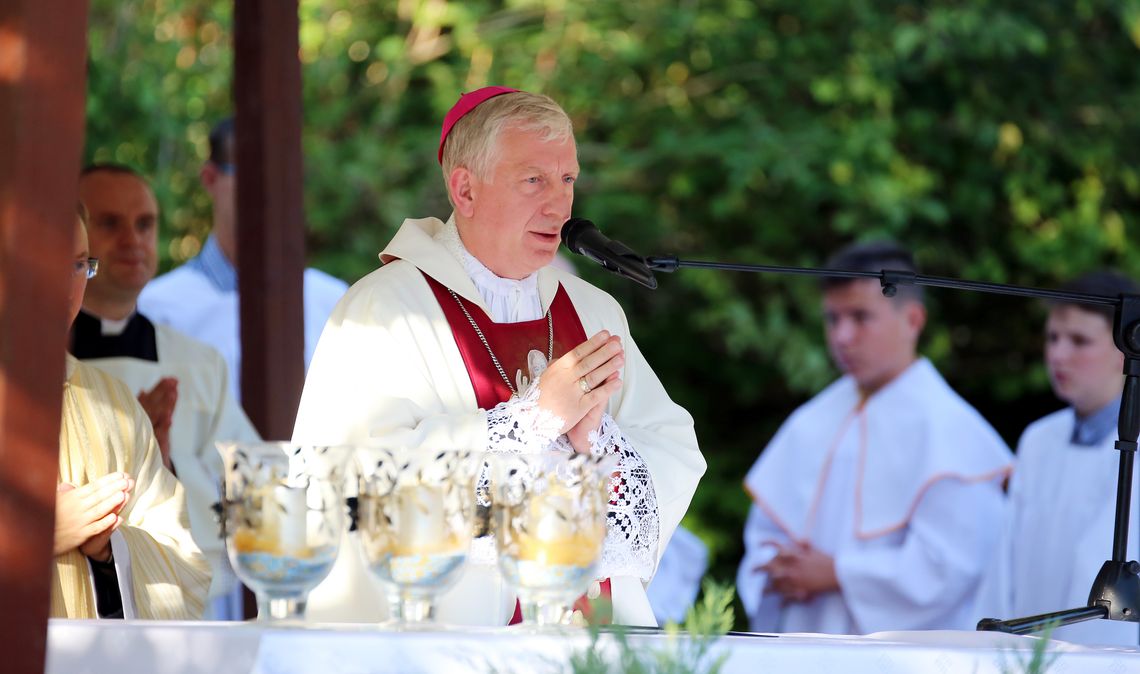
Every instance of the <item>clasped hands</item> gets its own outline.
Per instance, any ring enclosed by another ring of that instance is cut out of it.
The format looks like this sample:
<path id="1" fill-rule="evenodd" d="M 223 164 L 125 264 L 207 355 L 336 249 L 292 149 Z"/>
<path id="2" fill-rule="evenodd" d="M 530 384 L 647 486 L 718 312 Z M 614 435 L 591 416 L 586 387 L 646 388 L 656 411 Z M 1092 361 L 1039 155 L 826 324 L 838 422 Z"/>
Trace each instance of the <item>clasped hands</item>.
<path id="1" fill-rule="evenodd" d="M 757 566 L 752 570 L 765 572 L 768 576 L 766 590 L 775 592 L 781 595 L 785 603 L 805 602 L 820 594 L 837 591 L 840 589 L 836 573 L 834 559 L 806 542 L 795 542 L 788 545 L 783 545 L 772 542 L 778 551 L 775 557 L 765 564 Z"/>
<path id="2" fill-rule="evenodd" d="M 164 377 L 149 391 L 142 391 L 138 394 L 137 398 L 151 422 L 154 433 L 165 467 L 173 473 L 174 469 L 170 456 L 170 433 L 174 411 L 178 398 L 178 379 L 171 377 Z"/>
<path id="3" fill-rule="evenodd" d="M 564 420 L 562 431 L 578 453 L 590 453 L 589 434 L 599 429 L 606 406 L 611 396 L 619 390 L 621 383 L 619 372 L 625 361 L 621 337 L 602 330 L 550 364 L 539 379 L 538 406 Z"/>
<path id="4" fill-rule="evenodd" d="M 68 483 L 60 483 L 57 488 L 54 547 L 54 555 L 59 555 L 75 549 L 97 562 L 107 562 L 111 557 L 110 536 L 123 522 L 120 512 L 126 504 L 135 485 L 135 480 L 125 473 L 111 473 L 81 487 Z"/>

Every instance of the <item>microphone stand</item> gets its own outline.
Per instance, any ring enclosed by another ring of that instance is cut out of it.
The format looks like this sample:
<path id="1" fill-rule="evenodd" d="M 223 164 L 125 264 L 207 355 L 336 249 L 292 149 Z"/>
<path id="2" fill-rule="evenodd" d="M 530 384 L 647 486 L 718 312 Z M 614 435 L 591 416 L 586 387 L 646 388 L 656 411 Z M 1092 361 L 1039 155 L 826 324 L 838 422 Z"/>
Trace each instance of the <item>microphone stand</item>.
<path id="1" fill-rule="evenodd" d="M 1086 606 L 1028 617 L 1004 620 L 985 618 L 978 623 L 977 630 L 1024 634 L 1094 619 L 1104 619 L 1140 623 L 1140 562 L 1126 560 L 1135 453 L 1140 432 L 1140 295 L 1122 295 L 1114 297 L 927 276 L 905 271 L 865 272 L 681 260 L 673 256 L 646 258 L 646 265 L 654 271 L 673 272 L 681 267 L 854 279 L 864 278 L 880 280 L 885 297 L 895 297 L 898 285 L 915 285 L 1036 298 L 1087 305 L 1111 306 L 1114 310 L 1113 332 L 1115 345 L 1125 356 L 1124 369 L 1125 383 L 1122 395 L 1115 448 L 1120 451 L 1112 557 L 1103 564 L 1093 583 Z"/>

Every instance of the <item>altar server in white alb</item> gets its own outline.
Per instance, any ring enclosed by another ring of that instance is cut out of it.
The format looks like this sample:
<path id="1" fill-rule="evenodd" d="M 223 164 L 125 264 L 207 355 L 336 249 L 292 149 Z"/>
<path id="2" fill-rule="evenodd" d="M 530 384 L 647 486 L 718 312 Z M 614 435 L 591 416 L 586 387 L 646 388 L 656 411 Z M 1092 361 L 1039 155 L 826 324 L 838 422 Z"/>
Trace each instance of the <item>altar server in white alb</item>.
<path id="1" fill-rule="evenodd" d="M 71 351 L 77 358 L 121 380 L 137 395 L 151 421 L 167 468 L 174 471 L 185 488 L 192 534 L 210 563 L 212 574 L 210 601 L 204 616 L 215 619 L 242 619 L 240 586 L 228 562 L 211 505 L 219 499 L 217 480 L 223 465 L 214 445 L 217 440 L 256 441 L 259 436 L 229 390 L 227 366 L 218 351 L 165 325 L 153 323 L 136 308 L 137 296 L 156 271 L 159 209 L 152 190 L 143 177 L 125 166 L 98 164 L 85 169 L 80 180 L 80 194 L 90 213 L 89 239 L 92 255 L 101 260 L 100 274 L 87 285 L 82 309 L 71 327 Z"/>
<path id="2" fill-rule="evenodd" d="M 738 573 L 737 588 L 754 631 L 810 632 L 856 634 L 890 630 L 973 628 L 973 596 L 1000 533 L 1004 497 L 1000 486 L 1010 469 L 1010 451 L 989 424 L 947 384 L 930 362 L 915 351 L 926 317 L 920 287 L 899 285 L 897 297 L 884 297 L 878 280 L 828 278 L 824 283 L 823 309 L 828 347 L 844 375 L 789 416 L 748 474 L 744 485 L 754 499 L 744 533 L 746 552 Z M 911 254 L 893 243 L 881 242 L 850 246 L 828 261 L 827 268 L 857 271 L 915 270 Z"/>
<path id="3" fill-rule="evenodd" d="M 1010 483 L 1010 524 L 982 594 L 980 617 L 1001 618 L 1023 617 L 1085 606 L 1093 581 L 1104 562 L 1110 558 L 1114 526 L 1119 452 L 1114 449 L 1123 384 L 1123 354 L 1114 346 L 1112 307 L 1058 303 L 1050 307 L 1045 327 L 1045 361 L 1054 393 L 1069 406 L 1031 423 L 1020 438 L 1015 471 Z M 1056 639 L 1085 644 L 1136 646 L 1140 637 L 1136 623 L 1096 620 L 1057 628 L 1051 636 Z M 1110 296 L 1140 293 L 1136 282 L 1110 271 L 1087 274 L 1061 288 L 1070 292 Z M 1139 547 L 1134 527 L 1129 533 L 1127 560 L 1137 559 Z M 1130 522 L 1137 523 L 1139 495 L 1134 479 Z"/>
<path id="4" fill-rule="evenodd" d="M 334 310 L 310 364 L 293 440 L 308 443 L 350 443 L 376 439 L 395 446 L 484 449 L 494 452 L 528 452 L 556 448 L 566 451 L 616 453 L 622 457 L 599 574 L 608 579 L 616 623 L 655 624 L 644 590 L 705 469 L 690 415 L 672 401 L 634 343 L 621 307 L 606 293 L 550 265 L 560 244 L 560 230 L 570 216 L 579 168 L 570 119 L 552 99 L 503 87 L 488 87 L 463 95 L 445 118 L 438 155 L 455 215 L 445 222 L 434 218 L 406 220 L 380 257 L 384 265 L 353 286 Z M 316 618 L 374 620 L 383 614 L 385 602 L 359 561 L 352 540 L 329 578 L 310 595 L 309 616 Z M 470 572 L 439 604 L 446 620 L 472 624 L 505 625 L 516 602 L 499 583 Z M 532 369 L 532 350 L 542 356 Z"/>

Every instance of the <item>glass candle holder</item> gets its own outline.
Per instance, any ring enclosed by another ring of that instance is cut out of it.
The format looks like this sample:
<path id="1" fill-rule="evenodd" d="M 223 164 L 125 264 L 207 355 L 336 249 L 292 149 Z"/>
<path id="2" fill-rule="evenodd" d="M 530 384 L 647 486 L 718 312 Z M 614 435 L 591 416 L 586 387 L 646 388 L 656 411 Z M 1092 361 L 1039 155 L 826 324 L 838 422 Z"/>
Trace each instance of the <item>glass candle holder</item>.
<path id="1" fill-rule="evenodd" d="M 566 624 L 573 601 L 583 594 L 594 579 L 606 534 L 608 506 L 612 494 L 611 479 L 619 459 L 615 456 L 593 457 L 580 453 L 545 452 L 534 454 L 505 454 L 492 456 L 492 509 L 500 572 L 518 595 L 524 624 L 535 627 Z"/>
<path id="2" fill-rule="evenodd" d="M 224 464 L 224 492 L 221 504 L 222 527 L 229 559 L 236 574 L 257 596 L 259 621 L 303 619 L 308 592 L 327 576 L 336 559 L 345 513 L 343 490 L 346 465 L 351 453 L 348 447 L 308 446 L 271 442 L 267 443 L 216 443 Z"/>
<path id="3" fill-rule="evenodd" d="M 475 482 L 483 462 L 483 453 L 459 450 L 438 451 L 360 447 L 356 451 L 359 484 L 357 524 L 362 550 L 369 568 L 388 589 L 390 625 L 401 629 L 426 627 L 434 622 L 434 604 L 436 597 L 458 579 L 470 548 L 474 524 Z"/>

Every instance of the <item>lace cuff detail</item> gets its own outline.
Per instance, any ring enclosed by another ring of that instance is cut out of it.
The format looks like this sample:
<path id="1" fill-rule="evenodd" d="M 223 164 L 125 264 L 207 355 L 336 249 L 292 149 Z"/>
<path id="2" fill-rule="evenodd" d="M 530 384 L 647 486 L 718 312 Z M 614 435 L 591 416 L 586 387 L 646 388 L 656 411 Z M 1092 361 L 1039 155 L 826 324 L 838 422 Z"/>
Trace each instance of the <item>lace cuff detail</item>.
<path id="1" fill-rule="evenodd" d="M 609 506 L 607 532 L 597 573 L 600 578 L 630 576 L 649 582 L 656 564 L 660 532 L 658 505 L 650 473 L 642 458 L 623 435 L 612 417 L 605 412 L 599 429 L 588 434 L 592 455 L 619 455 L 618 467 L 611 480 L 612 496 Z M 538 388 L 535 380 L 526 390 L 521 398 L 513 398 L 487 411 L 489 451 L 497 453 L 532 453 L 552 449 L 574 452 L 566 436 L 559 433 L 565 421 L 538 406 Z M 485 470 L 477 482 L 477 499 L 481 506 L 487 506 L 487 474 Z"/>
<path id="2" fill-rule="evenodd" d="M 642 458 L 624 436 L 611 416 L 605 412 L 600 428 L 588 435 L 592 454 L 615 454 L 620 456 L 618 467 L 611 481 L 613 496 L 610 503 L 607 532 L 598 572 L 598 577 L 634 576 L 648 583 L 655 568 L 660 534 L 658 505 L 650 473 Z"/>
<path id="3" fill-rule="evenodd" d="M 537 453 L 557 445 L 564 422 L 562 418 L 539 407 L 538 402 L 539 392 L 537 376 L 524 391 L 521 397 L 513 397 L 487 411 L 488 453 Z M 480 516 L 485 519 L 489 528 L 489 467 L 485 464 L 476 482 L 476 502 L 482 512 Z"/>
<path id="4" fill-rule="evenodd" d="M 539 389 L 537 379 L 526 388 L 521 396 L 498 404 L 487 412 L 488 451 L 495 453 L 536 453 L 549 448 L 559 437 L 565 421 L 556 415 L 538 406 Z"/>

